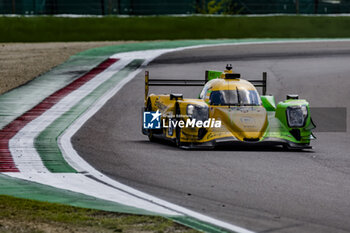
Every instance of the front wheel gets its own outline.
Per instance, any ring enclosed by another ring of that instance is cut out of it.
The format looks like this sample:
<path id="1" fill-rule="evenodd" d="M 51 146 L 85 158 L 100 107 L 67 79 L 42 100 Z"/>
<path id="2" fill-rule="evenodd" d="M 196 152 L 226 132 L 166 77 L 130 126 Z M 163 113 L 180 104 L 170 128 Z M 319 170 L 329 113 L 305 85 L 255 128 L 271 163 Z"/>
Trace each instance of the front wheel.
<path id="1" fill-rule="evenodd" d="M 181 147 L 182 146 L 181 137 L 181 128 L 177 126 L 176 129 L 176 145 L 177 147 Z"/>
<path id="2" fill-rule="evenodd" d="M 152 130 L 149 129 L 148 131 L 148 135 L 149 141 L 154 142 L 155 140 Z M 152 104 L 150 98 L 148 98 L 147 102 L 146 111 L 152 111 Z"/>
<path id="3" fill-rule="evenodd" d="M 154 136 L 153 132 L 151 131 L 153 130 L 149 130 L 148 136 L 149 140 L 149 141 L 154 142 L 158 141 L 157 140 Z"/>
<path id="4" fill-rule="evenodd" d="M 148 135 L 149 141 L 153 142 L 157 142 L 158 140 L 159 139 L 154 136 L 159 130 L 153 129 L 148 129 Z M 147 104 L 146 111 L 155 111 L 152 108 L 152 104 L 150 98 L 147 100 Z"/>

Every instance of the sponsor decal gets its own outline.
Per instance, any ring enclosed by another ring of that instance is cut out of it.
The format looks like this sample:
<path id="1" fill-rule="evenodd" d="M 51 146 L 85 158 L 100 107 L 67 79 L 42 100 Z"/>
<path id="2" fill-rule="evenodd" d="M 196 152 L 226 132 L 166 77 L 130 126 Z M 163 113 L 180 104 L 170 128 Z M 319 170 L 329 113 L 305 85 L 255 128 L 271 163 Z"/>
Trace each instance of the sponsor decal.
<path id="1" fill-rule="evenodd" d="M 163 121 L 163 127 L 166 128 L 174 128 L 178 127 L 183 128 L 193 128 L 195 127 L 200 128 L 204 127 L 205 128 L 220 128 L 221 126 L 221 121 L 219 120 L 215 120 L 215 118 L 210 118 L 204 121 L 188 118 L 186 121 L 182 120 L 170 120 L 169 119 L 168 124 L 164 118 Z"/>
<path id="2" fill-rule="evenodd" d="M 152 111 L 153 112 L 149 112 L 145 111 L 143 115 L 143 125 L 144 129 L 160 129 L 161 127 L 161 114 L 158 109 L 156 112 Z"/>
<path id="3" fill-rule="evenodd" d="M 198 120 L 190 117 L 186 115 L 178 115 L 174 118 L 170 117 L 172 116 L 167 116 L 168 120 L 167 121 L 164 117 L 162 121 L 161 120 L 161 114 L 159 110 L 155 111 L 157 112 L 152 111 L 152 112 L 145 111 L 143 115 L 143 128 L 146 129 L 160 129 L 161 127 L 166 128 L 168 129 L 169 135 L 172 135 L 172 132 L 176 127 L 185 128 L 220 128 L 222 124 L 223 123 L 219 120 L 214 119 L 216 118 L 209 118 L 206 120 Z M 185 118 L 186 120 L 181 119 L 177 121 L 177 118 Z"/>

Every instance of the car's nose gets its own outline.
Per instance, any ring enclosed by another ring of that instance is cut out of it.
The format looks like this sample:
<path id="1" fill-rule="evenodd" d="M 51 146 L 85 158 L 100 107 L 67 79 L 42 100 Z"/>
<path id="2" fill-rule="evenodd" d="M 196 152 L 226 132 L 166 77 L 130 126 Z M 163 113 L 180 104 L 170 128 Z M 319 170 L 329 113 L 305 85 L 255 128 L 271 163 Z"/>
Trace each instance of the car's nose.
<path id="1" fill-rule="evenodd" d="M 242 141 L 256 141 L 260 140 L 263 136 L 267 128 L 268 123 L 266 110 L 261 106 L 235 106 L 233 107 L 216 107 L 212 109 L 212 117 L 218 120 L 221 120 L 227 130 L 228 130 L 238 139 Z"/>

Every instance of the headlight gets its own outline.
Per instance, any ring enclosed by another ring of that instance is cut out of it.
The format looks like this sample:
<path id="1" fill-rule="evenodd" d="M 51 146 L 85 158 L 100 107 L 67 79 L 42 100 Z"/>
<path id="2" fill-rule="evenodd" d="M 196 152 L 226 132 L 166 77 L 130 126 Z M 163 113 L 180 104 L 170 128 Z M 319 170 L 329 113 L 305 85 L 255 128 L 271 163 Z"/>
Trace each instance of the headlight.
<path id="1" fill-rule="evenodd" d="M 289 127 L 302 127 L 306 124 L 305 123 L 308 113 L 307 107 L 304 105 L 300 106 L 291 106 L 287 108 L 287 118 Z"/>
<path id="2" fill-rule="evenodd" d="M 201 106 L 189 104 L 188 106 L 187 104 L 187 114 L 190 118 L 198 120 L 203 121 L 207 120 L 209 116 L 209 110 L 207 106 Z"/>
<path id="3" fill-rule="evenodd" d="M 194 105 L 190 104 L 187 106 L 187 114 L 188 116 L 192 116 L 194 112 Z"/>

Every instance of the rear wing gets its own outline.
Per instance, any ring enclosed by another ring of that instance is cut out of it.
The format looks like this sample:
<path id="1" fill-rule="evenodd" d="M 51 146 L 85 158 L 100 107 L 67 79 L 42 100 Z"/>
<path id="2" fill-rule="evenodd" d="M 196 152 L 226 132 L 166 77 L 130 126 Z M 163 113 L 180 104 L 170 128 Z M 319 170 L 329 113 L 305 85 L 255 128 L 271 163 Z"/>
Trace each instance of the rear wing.
<path id="1" fill-rule="evenodd" d="M 145 71 L 145 101 L 146 103 L 149 91 L 149 86 L 203 86 L 209 81 L 213 79 L 220 78 L 221 78 L 222 72 L 220 71 L 206 71 L 205 74 L 205 79 L 203 80 L 199 80 L 177 79 L 149 79 L 149 71 Z M 252 83 L 255 87 L 262 87 L 262 95 L 266 95 L 267 73 L 263 71 L 262 76 L 262 80 L 246 80 Z M 226 73 L 224 77 L 228 79 L 231 78 L 240 78 L 240 74 L 232 73 Z"/>
<path id="2" fill-rule="evenodd" d="M 266 95 L 267 89 L 267 72 L 263 72 L 262 75 L 262 80 L 246 80 L 252 83 L 255 87 L 261 87 L 262 89 L 262 95 Z"/>
<path id="3" fill-rule="evenodd" d="M 147 101 L 148 94 L 149 90 L 149 86 L 204 86 L 207 81 L 205 80 L 201 80 L 175 79 L 149 79 L 149 71 L 145 71 L 145 101 Z"/>

